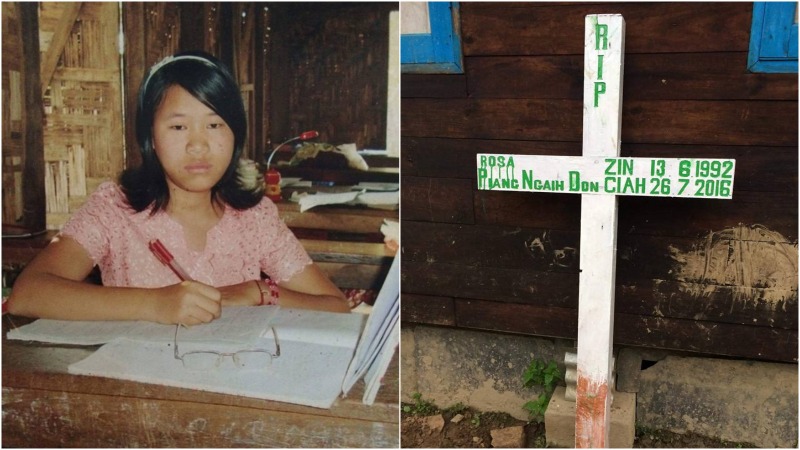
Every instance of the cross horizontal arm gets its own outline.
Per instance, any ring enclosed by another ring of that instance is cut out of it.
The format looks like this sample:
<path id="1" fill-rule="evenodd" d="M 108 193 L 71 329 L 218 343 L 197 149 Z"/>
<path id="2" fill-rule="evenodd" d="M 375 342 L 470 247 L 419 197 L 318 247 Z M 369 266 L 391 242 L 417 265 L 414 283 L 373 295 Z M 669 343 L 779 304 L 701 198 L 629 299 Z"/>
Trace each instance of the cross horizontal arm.
<path id="1" fill-rule="evenodd" d="M 591 156 L 555 156 L 499 154 L 477 154 L 477 187 L 481 190 L 495 190 L 584 194 L 698 198 L 707 199 L 731 199 L 733 191 L 735 159 L 669 158 L 634 158 Z"/>

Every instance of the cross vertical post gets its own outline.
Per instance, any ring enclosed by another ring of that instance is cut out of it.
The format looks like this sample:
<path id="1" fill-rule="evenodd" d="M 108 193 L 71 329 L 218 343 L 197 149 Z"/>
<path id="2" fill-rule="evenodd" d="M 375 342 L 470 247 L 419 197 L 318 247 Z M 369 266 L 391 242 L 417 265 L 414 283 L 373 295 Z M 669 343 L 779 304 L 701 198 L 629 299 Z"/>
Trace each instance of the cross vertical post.
<path id="1" fill-rule="evenodd" d="M 580 258 L 578 332 L 575 448 L 604 447 L 608 445 L 612 380 L 612 364 L 616 255 L 617 195 L 583 195 L 581 201 Z M 583 157 L 618 157 L 620 153 L 622 88 L 625 23 L 622 15 L 588 15 L 585 20 L 584 97 L 583 112 Z"/>

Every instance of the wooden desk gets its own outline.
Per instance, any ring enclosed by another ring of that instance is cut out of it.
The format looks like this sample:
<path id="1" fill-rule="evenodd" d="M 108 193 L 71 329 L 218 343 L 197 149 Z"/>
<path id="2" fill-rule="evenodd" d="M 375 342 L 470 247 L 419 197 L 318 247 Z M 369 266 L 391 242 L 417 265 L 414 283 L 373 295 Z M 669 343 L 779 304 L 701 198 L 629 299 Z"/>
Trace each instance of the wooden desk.
<path id="1" fill-rule="evenodd" d="M 362 405 L 363 381 L 358 383 L 347 399 L 338 399 L 330 410 L 201 391 L 96 377 L 67 374 L 67 366 L 88 356 L 95 349 L 41 345 L 5 340 L 8 318 L 3 318 L 2 389 L 2 442 L 4 447 L 335 447 L 399 447 L 399 402 L 397 353 L 373 406 Z"/>

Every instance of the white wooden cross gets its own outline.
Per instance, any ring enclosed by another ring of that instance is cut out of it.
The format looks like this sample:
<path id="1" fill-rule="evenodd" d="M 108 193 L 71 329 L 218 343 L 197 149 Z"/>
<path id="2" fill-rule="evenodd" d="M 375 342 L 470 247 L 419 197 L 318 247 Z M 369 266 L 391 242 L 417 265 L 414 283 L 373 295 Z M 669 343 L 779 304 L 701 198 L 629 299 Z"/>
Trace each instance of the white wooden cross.
<path id="1" fill-rule="evenodd" d="M 617 222 L 617 195 L 732 199 L 735 161 L 731 159 L 663 158 L 619 158 L 620 149 L 625 22 L 621 15 L 588 15 L 585 22 L 583 133 L 583 157 L 496 154 L 477 154 L 478 189 L 582 194 L 580 252 L 576 413 L 576 448 L 608 446 L 612 381 L 612 360 Z"/>

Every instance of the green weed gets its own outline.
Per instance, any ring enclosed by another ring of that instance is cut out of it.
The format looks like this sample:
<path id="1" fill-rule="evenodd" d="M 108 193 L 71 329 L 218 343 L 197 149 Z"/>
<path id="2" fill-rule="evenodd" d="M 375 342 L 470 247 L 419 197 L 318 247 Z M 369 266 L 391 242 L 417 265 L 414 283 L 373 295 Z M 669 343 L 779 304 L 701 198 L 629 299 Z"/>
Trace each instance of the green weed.
<path id="1" fill-rule="evenodd" d="M 471 423 L 473 427 L 479 427 L 481 422 L 481 413 L 477 412 L 476 411 L 471 419 Z"/>
<path id="2" fill-rule="evenodd" d="M 546 410 L 553 392 L 558 384 L 563 378 L 556 363 L 553 360 L 548 363 L 535 359 L 533 359 L 523 374 L 523 387 L 541 387 L 544 392 L 539 395 L 537 399 L 525 403 L 522 408 L 529 412 L 530 419 L 539 422 L 543 419 Z"/>
<path id="3" fill-rule="evenodd" d="M 460 402 L 459 402 L 445 409 L 445 411 L 453 414 L 454 415 L 462 413 L 467 410 L 467 406 Z"/>
<path id="4" fill-rule="evenodd" d="M 422 399 L 422 394 L 418 392 L 411 394 L 414 400 L 414 404 L 404 404 L 403 408 L 403 412 L 414 415 L 425 416 L 432 415 L 438 412 L 438 407 L 430 401 Z"/>

